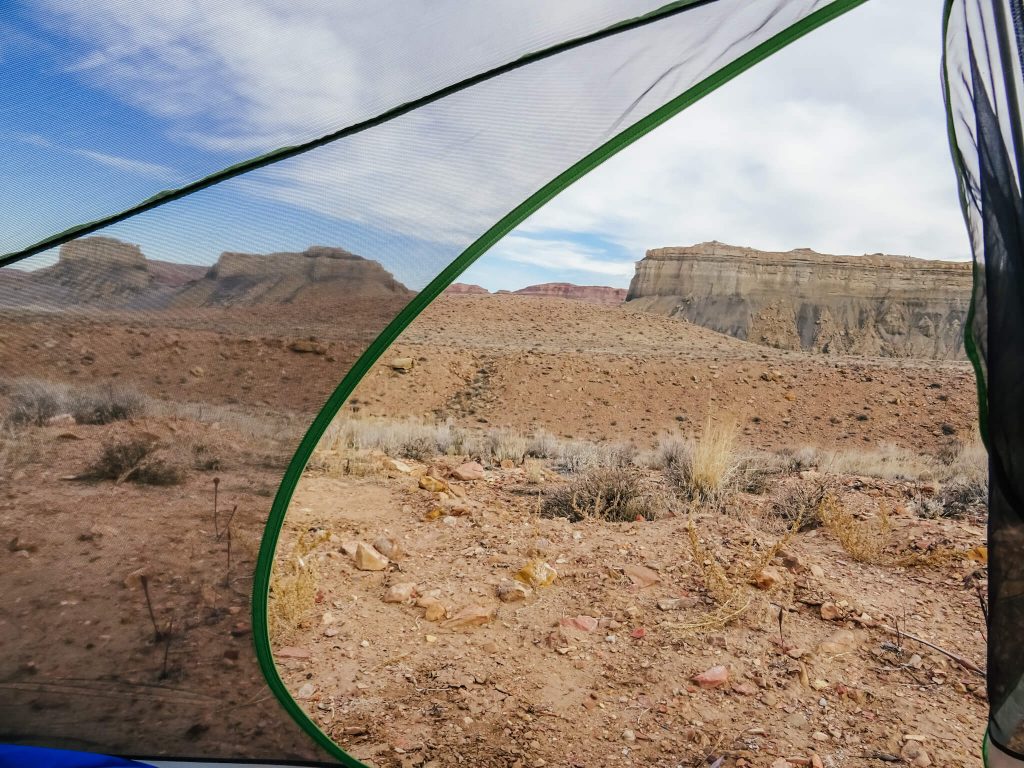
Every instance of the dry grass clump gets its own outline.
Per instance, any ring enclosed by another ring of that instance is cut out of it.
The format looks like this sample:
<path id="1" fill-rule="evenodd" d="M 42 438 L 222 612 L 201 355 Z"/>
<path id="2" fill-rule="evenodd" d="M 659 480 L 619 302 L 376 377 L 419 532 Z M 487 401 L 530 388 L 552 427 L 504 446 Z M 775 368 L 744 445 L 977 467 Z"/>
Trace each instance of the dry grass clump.
<path id="1" fill-rule="evenodd" d="M 652 494 L 646 487 L 640 472 L 635 469 L 620 467 L 600 467 L 580 474 L 571 481 L 554 489 L 546 494 L 540 509 L 540 514 L 545 517 L 562 517 L 576 523 L 588 519 L 599 519 L 612 522 L 630 522 L 638 519 L 651 520 L 657 516 L 656 504 Z"/>
<path id="2" fill-rule="evenodd" d="M 531 458 L 544 459 L 553 459 L 558 457 L 560 443 L 557 437 L 551 433 L 542 429 L 538 429 L 529 437 L 526 454 Z"/>
<path id="3" fill-rule="evenodd" d="M 709 416 L 699 438 L 671 444 L 673 450 L 665 452 L 665 475 L 670 484 L 685 498 L 695 501 L 710 502 L 719 501 L 726 491 L 738 468 L 736 453 L 736 423 L 732 420 L 716 422 Z"/>
<path id="4" fill-rule="evenodd" d="M 529 443 L 526 437 L 514 430 L 496 428 L 488 431 L 486 444 L 491 457 L 496 464 L 505 461 L 510 461 L 517 465 L 522 464 L 527 455 Z"/>
<path id="5" fill-rule="evenodd" d="M 42 426 L 51 418 L 66 412 L 65 405 L 68 399 L 68 388 L 63 384 L 35 379 L 26 378 L 16 380 L 11 384 L 8 392 L 9 404 L 7 423 L 14 426 Z"/>
<path id="6" fill-rule="evenodd" d="M 38 450 L 38 443 L 28 432 L 16 430 L 10 426 L 0 425 L 0 481 L 7 480 L 19 468 L 30 462 L 36 457 Z"/>
<path id="7" fill-rule="evenodd" d="M 391 457 L 427 461 L 437 455 L 451 455 L 464 453 L 466 438 L 464 433 L 449 423 L 427 424 L 414 420 L 358 419 L 345 419 L 334 422 L 321 440 L 317 451 L 337 451 L 342 448 L 360 451 L 379 451 Z"/>
<path id="8" fill-rule="evenodd" d="M 835 537 L 846 552 L 856 561 L 872 564 L 883 564 L 887 561 L 883 554 L 892 532 L 892 524 L 885 507 L 879 508 L 877 516 L 859 521 L 841 502 L 834 494 L 828 493 L 823 497 L 820 509 L 820 518 L 825 528 Z"/>
<path id="9" fill-rule="evenodd" d="M 128 481 L 140 484 L 159 486 L 177 485 L 183 482 L 185 475 L 182 468 L 164 458 L 154 455 L 158 447 L 155 441 L 146 437 L 134 436 L 105 444 L 100 455 L 87 469 L 84 477 L 96 480 L 113 480 L 118 483 Z"/>
<path id="10" fill-rule="evenodd" d="M 278 558 L 271 576 L 268 599 L 268 622 L 270 639 L 275 642 L 287 642 L 314 610 L 318 579 L 312 551 L 323 540 L 320 535 L 308 536 L 303 534 L 297 540 L 288 554 Z"/>
<path id="11" fill-rule="evenodd" d="M 934 457 L 921 455 L 902 447 L 890 444 L 883 444 L 871 451 L 824 451 L 819 454 L 818 465 L 822 471 L 831 474 L 849 474 L 888 480 L 927 481 L 935 479 L 938 473 L 939 463 Z"/>
<path id="12" fill-rule="evenodd" d="M 53 417 L 69 413 L 79 424 L 105 424 L 139 417 L 146 413 L 147 399 L 136 391 L 124 386 L 109 384 L 98 385 L 77 390 L 60 383 L 26 378 L 13 381 L 9 391 L 9 403 L 8 423 L 17 426 L 43 426 Z"/>
<path id="13" fill-rule="evenodd" d="M 791 457 L 780 453 L 756 453 L 746 455 L 738 460 L 734 475 L 733 484 L 738 490 L 755 495 L 763 495 L 774 489 L 782 478 L 790 474 L 797 469 Z"/>

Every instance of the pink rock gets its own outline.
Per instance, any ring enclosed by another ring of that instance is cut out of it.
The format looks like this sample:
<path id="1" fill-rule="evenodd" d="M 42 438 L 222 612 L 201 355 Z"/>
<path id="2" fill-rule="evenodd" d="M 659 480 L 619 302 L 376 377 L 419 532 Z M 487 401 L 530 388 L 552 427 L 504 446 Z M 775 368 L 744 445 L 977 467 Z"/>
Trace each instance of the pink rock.
<path id="1" fill-rule="evenodd" d="M 483 466 L 476 462 L 466 462 L 452 470 L 452 477 L 460 481 L 468 481 L 481 480 L 485 479 L 484 469 Z"/>
<path id="2" fill-rule="evenodd" d="M 591 632 L 597 629 L 599 625 L 598 619 L 588 616 L 581 615 L 573 617 L 561 619 L 560 625 L 585 632 Z"/>
<path id="3" fill-rule="evenodd" d="M 721 687 L 727 683 L 729 679 L 729 673 L 728 668 L 722 665 L 716 665 L 701 673 L 691 679 L 702 688 L 708 689 Z"/>

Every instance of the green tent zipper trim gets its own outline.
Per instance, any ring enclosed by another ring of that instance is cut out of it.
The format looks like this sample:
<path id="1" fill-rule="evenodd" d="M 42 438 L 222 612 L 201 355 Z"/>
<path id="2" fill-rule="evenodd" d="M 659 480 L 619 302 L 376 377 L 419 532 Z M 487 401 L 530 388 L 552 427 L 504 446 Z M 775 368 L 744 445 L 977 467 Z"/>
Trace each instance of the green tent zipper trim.
<path id="1" fill-rule="evenodd" d="M 646 14 L 621 21 L 599 30 L 525 55 L 390 109 L 376 116 L 297 145 L 281 147 L 265 154 L 239 162 L 181 187 L 162 191 L 135 205 L 116 213 L 59 232 L 20 250 L 0 256 L 0 267 L 6 266 L 117 223 L 249 172 L 305 153 L 380 125 L 459 92 L 531 64 L 618 34 L 639 28 L 717 0 L 675 0 Z"/>
<path id="2" fill-rule="evenodd" d="M 943 13 L 942 32 L 942 80 L 947 121 L 947 131 L 951 156 L 957 178 L 957 189 L 962 215 L 969 234 L 970 222 L 969 208 L 965 187 L 966 172 L 956 136 L 952 109 L 947 58 L 948 29 L 954 0 L 946 0 Z M 974 335 L 974 324 L 976 312 L 976 300 L 980 266 L 977 257 L 972 254 L 972 291 L 966 322 L 963 330 L 965 349 L 975 374 L 979 421 L 979 428 L 983 442 L 988 448 L 988 399 L 985 372 L 981 362 L 980 355 Z"/>
<path id="3" fill-rule="evenodd" d="M 563 172 L 510 212 L 472 244 L 428 284 L 391 322 L 360 357 L 330 397 L 309 428 L 286 471 L 274 501 L 259 552 L 253 588 L 252 625 L 257 658 L 269 686 L 287 712 L 318 744 L 348 768 L 365 768 L 330 739 L 297 703 L 285 686 L 274 663 L 268 631 L 267 604 L 274 555 L 289 503 L 303 471 L 319 440 L 348 397 L 377 360 L 414 319 L 465 270 L 508 233 L 548 201 L 620 151 L 727 82 L 801 37 L 867 1 L 863 0 L 836 0 L 830 5 L 818 10 L 756 47 L 634 124 Z"/>

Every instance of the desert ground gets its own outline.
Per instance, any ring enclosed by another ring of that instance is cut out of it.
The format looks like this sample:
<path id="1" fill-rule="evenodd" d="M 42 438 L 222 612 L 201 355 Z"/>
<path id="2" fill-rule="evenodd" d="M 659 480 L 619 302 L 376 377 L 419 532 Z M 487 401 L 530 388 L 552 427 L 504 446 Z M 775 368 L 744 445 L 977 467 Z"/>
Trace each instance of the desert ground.
<path id="1" fill-rule="evenodd" d="M 984 681 L 984 453 L 976 438 L 974 379 L 968 363 L 817 355 L 752 345 L 671 318 L 553 298 L 460 295 L 442 298 L 412 325 L 358 387 L 323 439 L 291 502 L 271 593 L 271 635 L 282 677 L 312 719 L 351 754 L 375 766 L 649 766 L 975 765 L 987 712 Z"/>

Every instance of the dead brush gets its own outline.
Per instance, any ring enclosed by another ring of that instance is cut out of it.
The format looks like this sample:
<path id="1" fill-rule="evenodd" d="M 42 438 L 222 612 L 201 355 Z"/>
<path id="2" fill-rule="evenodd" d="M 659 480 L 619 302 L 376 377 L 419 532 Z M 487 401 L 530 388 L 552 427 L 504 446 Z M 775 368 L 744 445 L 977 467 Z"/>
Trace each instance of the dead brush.
<path id="1" fill-rule="evenodd" d="M 798 532 L 804 532 L 820 527 L 823 521 L 821 516 L 826 497 L 831 494 L 831 485 L 823 480 L 809 484 L 801 482 L 790 486 L 770 507 L 770 513 L 788 526 L 799 520 Z"/>
<path id="2" fill-rule="evenodd" d="M 637 469 L 622 467 L 605 467 L 590 470 L 579 475 L 569 482 L 551 490 L 545 496 L 540 508 L 541 517 L 562 517 L 576 523 L 589 519 L 598 519 L 613 522 L 630 522 L 638 519 L 651 520 L 657 516 L 657 505 L 654 493 L 646 487 L 642 474 Z"/>
<path id="3" fill-rule="evenodd" d="M 270 638 L 276 642 L 287 642 L 297 631 L 313 610 L 318 583 L 318 576 L 312 551 L 324 539 L 319 534 L 312 536 L 300 535 L 288 554 L 277 561 L 272 572 L 268 598 L 268 621 Z"/>
<path id="4" fill-rule="evenodd" d="M 87 469 L 83 478 L 95 480 L 112 480 L 118 484 L 129 481 L 139 484 L 158 486 L 167 486 L 179 484 L 184 481 L 184 472 L 181 467 L 155 454 L 158 448 L 157 442 L 147 437 L 134 436 L 105 444 L 100 455 Z"/>
<path id="5" fill-rule="evenodd" d="M 728 566 L 721 564 L 728 561 L 725 554 L 701 538 L 691 517 L 687 524 L 687 533 L 693 562 L 708 594 L 716 604 L 716 608 L 700 620 L 680 627 L 684 631 L 708 631 L 726 626 L 740 617 L 758 601 L 757 593 L 752 586 L 756 576 L 771 563 L 798 532 L 803 521 L 798 516 L 782 535 L 767 545 L 759 548 L 756 536 L 752 536 L 745 550 L 731 560 Z"/>
<path id="6" fill-rule="evenodd" d="M 893 553 L 886 551 L 892 537 L 892 522 L 885 505 L 880 506 L 876 517 L 863 520 L 857 519 L 834 494 L 828 493 L 823 497 L 820 509 L 820 516 L 825 529 L 837 539 L 842 547 L 855 561 L 875 565 L 895 567 L 918 567 L 943 565 L 963 556 L 963 552 L 947 547 L 942 547 L 922 552 L 905 551 Z"/>

